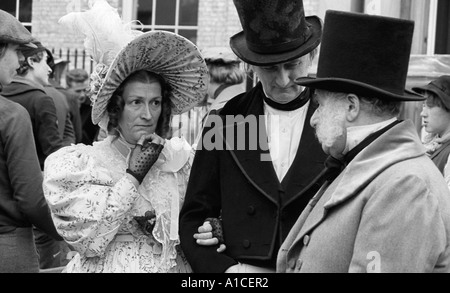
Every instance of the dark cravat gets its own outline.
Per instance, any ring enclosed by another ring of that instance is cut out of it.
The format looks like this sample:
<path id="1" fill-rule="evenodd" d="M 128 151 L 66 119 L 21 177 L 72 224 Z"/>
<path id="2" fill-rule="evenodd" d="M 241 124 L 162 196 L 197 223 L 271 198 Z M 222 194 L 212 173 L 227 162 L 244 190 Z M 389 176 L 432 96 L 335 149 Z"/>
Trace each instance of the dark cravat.
<path id="1" fill-rule="evenodd" d="M 310 89 L 306 88 L 297 98 L 290 102 L 285 104 L 281 104 L 274 101 L 268 98 L 264 95 L 264 101 L 271 107 L 281 111 L 291 111 L 296 110 L 302 107 L 309 101 L 310 95 Z"/>

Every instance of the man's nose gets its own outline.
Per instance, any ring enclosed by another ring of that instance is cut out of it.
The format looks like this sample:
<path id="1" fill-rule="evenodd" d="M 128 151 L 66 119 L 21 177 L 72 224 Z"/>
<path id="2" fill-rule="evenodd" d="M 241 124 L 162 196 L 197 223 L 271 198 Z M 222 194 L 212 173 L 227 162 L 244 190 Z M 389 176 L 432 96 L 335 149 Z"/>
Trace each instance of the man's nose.
<path id="1" fill-rule="evenodd" d="M 282 67 L 278 70 L 277 75 L 276 82 L 277 86 L 282 87 L 286 87 L 290 82 L 290 72 L 285 69 Z"/>
<path id="2" fill-rule="evenodd" d="M 427 112 L 425 107 L 423 107 L 422 112 L 421 110 L 420 116 L 423 117 L 427 116 Z"/>

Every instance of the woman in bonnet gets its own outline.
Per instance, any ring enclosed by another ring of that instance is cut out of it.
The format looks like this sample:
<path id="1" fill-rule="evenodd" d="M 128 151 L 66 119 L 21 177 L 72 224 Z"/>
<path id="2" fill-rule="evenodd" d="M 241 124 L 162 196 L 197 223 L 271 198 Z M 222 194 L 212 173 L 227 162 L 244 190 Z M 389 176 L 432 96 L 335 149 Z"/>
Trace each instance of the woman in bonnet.
<path id="1" fill-rule="evenodd" d="M 80 29 L 86 35 L 85 45 L 88 49 L 96 41 L 98 46 L 90 51 L 97 65 L 91 77 L 91 85 L 93 105 L 92 118 L 108 135 L 105 139 L 90 146 L 79 144 L 63 148 L 46 158 L 44 174 L 44 191 L 51 210 L 53 220 L 60 235 L 78 252 L 66 267 L 64 272 L 175 272 L 192 272 L 179 247 L 178 226 L 178 214 L 183 201 L 191 164 L 192 149 L 183 138 L 168 139 L 170 116 L 187 111 L 204 98 L 208 81 L 207 67 L 196 46 L 186 39 L 174 33 L 159 31 L 142 33 L 137 36 L 123 25 L 116 11 L 104 1 L 96 1 L 89 11 L 68 14 L 60 20 Z M 98 27 L 95 33 L 83 30 L 84 26 L 79 22 L 96 18 L 104 19 L 104 15 L 109 22 L 90 23 L 89 27 Z M 117 54 L 113 54 L 113 44 L 126 41 Z M 98 51 L 108 41 L 112 43 L 107 52 Z M 92 35 L 103 36 L 109 40 L 92 40 Z M 114 18 L 121 27 L 114 27 Z M 126 31 L 121 35 L 117 30 Z M 131 40 L 126 40 L 128 34 Z"/>

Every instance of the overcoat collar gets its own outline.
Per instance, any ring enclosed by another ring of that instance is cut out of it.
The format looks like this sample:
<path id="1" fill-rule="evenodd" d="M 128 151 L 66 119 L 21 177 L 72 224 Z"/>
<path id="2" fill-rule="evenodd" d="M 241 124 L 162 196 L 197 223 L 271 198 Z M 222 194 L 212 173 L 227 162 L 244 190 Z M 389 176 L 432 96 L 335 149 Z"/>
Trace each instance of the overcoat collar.
<path id="1" fill-rule="evenodd" d="M 357 155 L 334 181 L 323 194 L 321 199 L 316 199 L 317 207 L 312 209 L 310 213 L 306 218 L 294 243 L 302 238 L 307 233 L 322 222 L 326 217 L 329 210 L 343 203 L 350 198 L 355 196 L 379 175 L 384 170 L 399 162 L 414 158 L 420 157 L 425 155 L 425 149 L 420 141 L 412 121 L 404 121 L 391 129 L 381 136 Z M 320 196 L 319 192 L 316 196 Z"/>

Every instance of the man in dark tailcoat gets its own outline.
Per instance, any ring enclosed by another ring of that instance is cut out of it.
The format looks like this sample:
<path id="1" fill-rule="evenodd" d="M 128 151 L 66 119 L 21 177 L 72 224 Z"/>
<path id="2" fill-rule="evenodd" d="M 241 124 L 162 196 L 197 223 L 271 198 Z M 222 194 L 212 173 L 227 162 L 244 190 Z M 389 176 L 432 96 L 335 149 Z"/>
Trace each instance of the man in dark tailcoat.
<path id="1" fill-rule="evenodd" d="M 315 137 L 309 121 L 315 109 L 310 100 L 313 92 L 293 82 L 297 78 L 307 76 L 321 39 L 322 21 L 316 16 L 305 17 L 302 1 L 292 0 L 234 0 L 244 30 L 230 39 L 230 46 L 239 58 L 251 66 L 259 81 L 253 89 L 230 100 L 218 114 L 209 117 L 195 155 L 184 205 L 180 215 L 180 232 L 181 246 L 194 272 L 274 272 L 278 249 L 296 220 L 318 188 L 310 184 L 324 167 L 325 155 Z M 218 227 L 222 227 L 224 242 L 220 242 Z M 218 251 L 217 246 L 208 246 L 212 241 L 223 245 Z M 219 226 L 213 224 L 207 218 L 219 219 Z M 225 247 L 225 251 L 218 252 Z"/>

